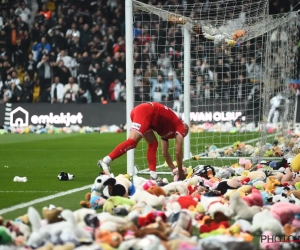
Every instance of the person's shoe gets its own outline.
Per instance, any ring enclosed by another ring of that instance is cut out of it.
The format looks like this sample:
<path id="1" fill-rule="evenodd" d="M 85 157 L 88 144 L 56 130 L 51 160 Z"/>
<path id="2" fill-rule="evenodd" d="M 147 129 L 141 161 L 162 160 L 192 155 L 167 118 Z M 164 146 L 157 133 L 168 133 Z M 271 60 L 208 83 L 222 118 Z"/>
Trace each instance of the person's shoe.
<path id="1" fill-rule="evenodd" d="M 157 178 L 150 177 L 150 180 L 152 180 L 156 182 L 157 183 L 161 183 L 164 181 L 159 177 L 157 175 Z"/>
<path id="2" fill-rule="evenodd" d="M 103 160 L 99 160 L 97 164 L 99 168 L 101 168 L 105 174 L 109 175 L 110 177 L 110 168 L 109 164 L 106 164 Z"/>

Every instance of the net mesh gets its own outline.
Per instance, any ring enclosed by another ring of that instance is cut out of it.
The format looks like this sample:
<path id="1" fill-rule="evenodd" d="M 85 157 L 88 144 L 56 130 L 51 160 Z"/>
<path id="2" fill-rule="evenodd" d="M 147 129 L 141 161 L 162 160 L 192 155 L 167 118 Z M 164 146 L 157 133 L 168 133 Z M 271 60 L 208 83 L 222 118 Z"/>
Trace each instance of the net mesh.
<path id="1" fill-rule="evenodd" d="M 232 164 L 238 161 L 238 157 L 277 157 L 275 151 L 268 150 L 275 137 L 285 141 L 289 138 L 289 129 L 293 126 L 294 108 L 294 99 L 293 79 L 296 79 L 297 41 L 299 34 L 299 15 L 295 12 L 272 16 L 268 15 L 268 1 L 253 1 L 245 0 L 240 5 L 235 1 L 227 1 L 222 4 L 218 3 L 163 6 L 152 6 L 133 0 L 134 32 L 134 80 L 135 106 L 146 101 L 155 101 L 160 102 L 173 109 L 179 116 L 183 116 L 184 70 L 184 44 L 183 29 L 187 28 L 191 32 L 190 92 L 191 114 L 191 159 L 186 161 L 185 165 L 209 164 L 215 166 L 222 166 Z M 147 145 L 143 140 L 135 151 L 135 164 L 140 173 L 147 172 Z M 158 153 L 158 171 L 169 171 L 159 148 Z M 170 155 L 174 156 L 174 142 L 170 142 Z"/>

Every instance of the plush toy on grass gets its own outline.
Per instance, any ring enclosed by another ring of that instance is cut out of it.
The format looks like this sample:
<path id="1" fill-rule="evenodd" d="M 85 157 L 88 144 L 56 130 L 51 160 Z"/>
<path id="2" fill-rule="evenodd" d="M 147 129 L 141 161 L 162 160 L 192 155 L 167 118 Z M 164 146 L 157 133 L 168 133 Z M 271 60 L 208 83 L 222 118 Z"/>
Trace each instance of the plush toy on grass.
<path id="1" fill-rule="evenodd" d="M 117 177 L 108 179 L 104 182 L 104 186 L 106 186 L 103 191 L 105 196 L 107 197 L 114 196 L 127 197 L 134 194 L 135 190 L 135 188 L 128 178 L 127 178 L 123 175 L 118 175 Z"/>
<path id="2" fill-rule="evenodd" d="M 62 181 L 64 181 L 73 180 L 75 176 L 69 173 L 63 172 L 62 172 L 58 175 L 58 179 Z"/>
<path id="3" fill-rule="evenodd" d="M 131 207 L 137 203 L 133 200 L 127 198 L 116 196 L 114 197 L 109 197 L 106 201 L 103 206 L 103 210 L 104 212 L 108 212 L 112 214 L 114 214 L 114 210 L 117 206 L 121 206 L 127 210 L 130 210 Z"/>

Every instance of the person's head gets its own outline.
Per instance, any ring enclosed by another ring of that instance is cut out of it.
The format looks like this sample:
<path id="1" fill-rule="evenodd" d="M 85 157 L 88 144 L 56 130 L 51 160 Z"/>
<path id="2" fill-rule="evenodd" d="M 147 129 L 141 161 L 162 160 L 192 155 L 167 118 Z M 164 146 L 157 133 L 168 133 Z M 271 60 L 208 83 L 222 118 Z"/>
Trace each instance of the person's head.
<path id="1" fill-rule="evenodd" d="M 107 57 L 106 58 L 106 62 L 109 66 L 112 62 L 112 60 L 110 56 L 109 56 Z"/>
<path id="2" fill-rule="evenodd" d="M 198 75 L 197 78 L 197 83 L 202 83 L 203 81 L 203 76 L 202 75 Z"/>
<path id="3" fill-rule="evenodd" d="M 56 76 L 54 79 L 54 83 L 58 84 L 60 81 L 59 77 Z"/>
<path id="4" fill-rule="evenodd" d="M 88 31 L 89 27 L 90 26 L 86 23 L 85 25 L 84 23 L 83 29 L 86 31 Z"/>
<path id="5" fill-rule="evenodd" d="M 14 70 L 12 73 L 12 78 L 17 78 L 17 74 Z"/>
<path id="6" fill-rule="evenodd" d="M 23 9 L 27 8 L 26 7 L 26 3 L 25 2 L 21 2 L 20 7 Z"/>
<path id="7" fill-rule="evenodd" d="M 73 77 L 69 77 L 69 80 L 68 80 L 71 85 L 72 83 L 73 85 L 74 81 Z"/>
<path id="8" fill-rule="evenodd" d="M 46 38 L 44 37 L 41 38 L 41 43 L 44 44 L 46 43 Z"/>
<path id="9" fill-rule="evenodd" d="M 18 24 L 21 24 L 23 22 L 20 16 L 19 15 L 16 19 Z"/>
<path id="10" fill-rule="evenodd" d="M 173 72 L 169 72 L 168 75 L 168 79 L 172 81 L 174 78 L 174 73 Z"/>
<path id="11" fill-rule="evenodd" d="M 66 56 L 66 54 L 65 50 L 61 50 L 60 53 L 60 54 L 62 57 Z"/>
<path id="12" fill-rule="evenodd" d="M 139 75 L 142 73 L 140 68 L 137 68 L 136 70 L 136 74 Z"/>
<path id="13" fill-rule="evenodd" d="M 76 23 L 72 23 L 72 25 L 71 26 L 73 30 L 76 30 L 77 26 L 76 28 Z"/>
<path id="14" fill-rule="evenodd" d="M 48 10 L 47 6 L 45 5 L 47 4 L 43 4 L 42 6 L 42 10 L 43 12 L 47 12 Z"/>
<path id="15" fill-rule="evenodd" d="M 48 58 L 47 55 L 43 55 L 42 58 L 42 59 L 44 62 L 48 62 Z"/>
<path id="16" fill-rule="evenodd" d="M 97 77 L 96 82 L 97 84 L 101 84 L 102 80 L 101 77 Z"/>
<path id="17" fill-rule="evenodd" d="M 185 137 L 189 132 L 189 125 L 185 124 L 187 123 L 182 123 L 184 124 L 185 132 Z"/>
<path id="18" fill-rule="evenodd" d="M 158 82 L 162 82 L 163 78 L 162 75 L 158 75 L 157 78 Z"/>
<path id="19" fill-rule="evenodd" d="M 29 75 L 25 75 L 24 80 L 24 81 L 29 82 L 31 80 Z"/>

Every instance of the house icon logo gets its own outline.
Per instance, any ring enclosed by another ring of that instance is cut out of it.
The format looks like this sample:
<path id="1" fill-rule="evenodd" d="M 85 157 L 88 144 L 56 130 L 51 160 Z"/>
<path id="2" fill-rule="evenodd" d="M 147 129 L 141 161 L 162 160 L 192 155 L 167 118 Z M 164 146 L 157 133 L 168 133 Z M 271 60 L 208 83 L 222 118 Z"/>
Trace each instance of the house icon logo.
<path id="1" fill-rule="evenodd" d="M 17 107 L 17 108 L 12 111 L 11 110 L 10 117 L 10 126 L 13 127 L 25 127 L 29 125 L 29 112 L 24 109 L 21 107 Z"/>

